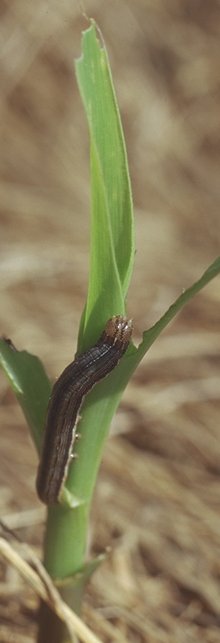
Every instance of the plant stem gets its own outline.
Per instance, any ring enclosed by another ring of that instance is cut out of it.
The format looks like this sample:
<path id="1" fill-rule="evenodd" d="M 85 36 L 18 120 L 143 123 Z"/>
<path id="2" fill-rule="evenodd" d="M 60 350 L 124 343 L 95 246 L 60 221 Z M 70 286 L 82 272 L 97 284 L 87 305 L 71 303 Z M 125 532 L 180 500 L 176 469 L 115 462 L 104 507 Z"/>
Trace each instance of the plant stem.
<path id="1" fill-rule="evenodd" d="M 59 579 L 57 586 L 62 597 L 66 602 L 76 613 L 80 614 L 82 598 L 87 577 L 87 574 L 77 574 L 83 567 L 85 563 L 85 558 L 89 507 L 87 503 L 70 510 L 59 505 L 54 507 L 49 508 L 46 528 L 44 548 L 44 563 L 45 567 L 55 583 Z M 69 634 L 66 627 L 50 609 L 47 605 L 41 604 L 39 612 L 39 626 L 38 643 L 48 643 L 48 641 L 55 643 L 70 643 Z"/>
<path id="2" fill-rule="evenodd" d="M 45 536 L 44 553 L 44 563 L 47 570 L 53 579 L 59 578 L 61 580 L 68 576 L 72 576 L 84 566 L 86 545 L 88 516 L 88 505 L 84 504 L 72 509 L 65 508 L 60 505 L 54 507 L 50 507 L 48 511 L 48 517 Z"/>

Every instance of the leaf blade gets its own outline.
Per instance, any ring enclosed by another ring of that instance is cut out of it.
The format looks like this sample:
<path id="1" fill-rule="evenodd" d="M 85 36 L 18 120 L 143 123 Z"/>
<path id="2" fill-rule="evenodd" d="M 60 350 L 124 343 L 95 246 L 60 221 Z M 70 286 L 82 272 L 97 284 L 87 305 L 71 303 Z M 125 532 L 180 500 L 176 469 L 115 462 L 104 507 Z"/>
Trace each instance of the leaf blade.
<path id="1" fill-rule="evenodd" d="M 26 351 L 18 351 L 12 348 L 4 339 L 0 339 L 0 364 L 12 388 L 23 411 L 31 431 L 32 438 L 38 451 L 40 450 L 40 446 L 48 401 L 51 389 L 51 385 L 41 362 L 36 356 L 32 355 Z"/>
<path id="2" fill-rule="evenodd" d="M 130 279 L 134 256 L 134 238 L 133 213 L 131 191 L 123 133 L 106 50 L 104 46 L 98 40 L 94 21 L 83 34 L 82 47 L 82 57 L 75 61 L 76 75 L 89 127 L 91 147 L 91 183 L 92 201 L 91 254 L 90 271 L 87 302 L 82 319 L 79 346 L 83 349 L 92 343 L 97 333 L 101 331 L 107 319 L 116 314 L 124 314 L 125 307 L 124 300 Z"/>

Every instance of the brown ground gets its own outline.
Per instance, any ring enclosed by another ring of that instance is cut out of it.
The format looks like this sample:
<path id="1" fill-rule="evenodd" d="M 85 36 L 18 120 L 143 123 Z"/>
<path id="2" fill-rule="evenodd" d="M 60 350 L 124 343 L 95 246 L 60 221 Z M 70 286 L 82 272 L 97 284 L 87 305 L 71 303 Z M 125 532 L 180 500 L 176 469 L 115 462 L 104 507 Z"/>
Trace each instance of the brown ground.
<path id="1" fill-rule="evenodd" d="M 112 546 L 110 557 L 94 576 L 86 595 L 84 616 L 87 623 L 103 642 L 192 643 L 220 643 L 220 546 L 219 333 L 219 279 L 215 279 L 182 313 L 152 349 L 126 391 L 105 452 L 93 509 L 92 544 L 94 552 Z M 80 31 L 87 26 L 81 15 L 80 3 L 70 0 L 3 0 L 1 4 L 1 163 L 0 186 L 1 200 L 0 276 L 1 291 L 0 332 L 10 336 L 18 348 L 25 348 L 41 357 L 51 377 L 57 375 L 70 359 L 74 351 L 78 324 L 86 291 L 88 263 L 89 164 L 87 128 L 73 72 L 73 58 L 80 53 Z M 135 272 L 128 302 L 129 314 L 134 317 L 136 338 L 158 318 L 184 287 L 190 285 L 219 253 L 219 109 L 220 6 L 218 0 L 138 0 L 116 1 L 86 0 L 86 12 L 98 20 L 107 44 L 126 136 L 136 213 L 137 251 Z M 1 373 L 0 385 L 1 405 L 1 515 L 39 554 L 45 512 L 34 494 L 36 458 L 21 412 Z M 0 642 L 30 643 L 34 641 L 36 626 L 36 597 L 11 566 L 1 565 Z"/>

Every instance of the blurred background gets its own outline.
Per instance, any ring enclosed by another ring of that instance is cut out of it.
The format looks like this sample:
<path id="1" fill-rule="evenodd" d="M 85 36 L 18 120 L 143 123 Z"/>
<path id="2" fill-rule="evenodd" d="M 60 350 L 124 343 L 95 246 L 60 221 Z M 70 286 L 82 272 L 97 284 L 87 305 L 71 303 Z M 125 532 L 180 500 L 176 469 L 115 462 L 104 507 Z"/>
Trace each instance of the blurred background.
<path id="1" fill-rule="evenodd" d="M 90 191 L 89 178 L 89 148 L 87 127 L 74 75 L 74 58 L 80 55 L 81 31 L 89 25 L 83 13 L 96 19 L 102 31 L 108 52 L 125 134 L 134 199 L 137 249 L 134 275 L 127 302 L 129 316 L 134 317 L 135 341 L 139 342 L 143 330 L 152 325 L 180 293 L 198 277 L 219 253 L 219 216 L 220 86 L 219 79 L 220 29 L 220 1 L 184 0 L 87 0 L 84 4 L 70 0 L 2 0 L 0 25 L 1 139 L 0 168 L 0 333 L 10 337 L 18 349 L 26 349 L 40 357 L 52 379 L 71 361 L 76 348 L 77 330 L 86 295 L 88 272 Z M 90 538 L 93 554 L 111 546 L 111 553 L 88 587 L 83 618 L 103 641 L 124 641 L 158 643 L 220 642 L 219 580 L 220 576 L 220 540 L 219 343 L 220 294 L 218 277 L 183 311 L 152 348 L 125 393 L 106 448 L 97 487 Z M 3 375 L 0 373 L 1 472 L 1 515 L 40 555 L 45 513 L 35 494 L 36 456 L 23 417 Z M 0 641 L 34 641 L 36 599 L 14 570 L 2 566 Z"/>

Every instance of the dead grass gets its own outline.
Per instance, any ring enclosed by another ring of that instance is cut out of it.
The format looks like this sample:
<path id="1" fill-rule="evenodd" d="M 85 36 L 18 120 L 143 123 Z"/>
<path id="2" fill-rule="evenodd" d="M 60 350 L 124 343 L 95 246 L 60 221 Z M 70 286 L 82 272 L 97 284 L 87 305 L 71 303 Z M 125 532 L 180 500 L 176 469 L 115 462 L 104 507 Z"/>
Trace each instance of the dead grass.
<path id="1" fill-rule="evenodd" d="M 152 349 L 127 390 L 106 448 L 95 498 L 91 531 L 91 549 L 98 553 L 110 545 L 111 551 L 106 561 L 94 576 L 86 594 L 84 616 L 87 623 L 103 642 L 124 641 L 154 643 L 220 643 L 219 581 L 220 535 L 219 500 L 220 493 L 219 398 L 219 282 L 217 278 L 186 309 Z M 80 30 L 86 26 L 78 3 L 7 0 L 1 6 L 1 80 L 0 257 L 1 291 L 0 331 L 13 339 L 15 345 L 40 355 L 52 377 L 57 375 L 74 354 L 77 329 L 86 291 L 88 263 L 88 214 L 89 210 L 88 143 L 85 121 L 73 74 L 73 58 L 80 52 Z M 135 272 L 128 302 L 129 313 L 134 317 L 137 341 L 143 329 L 152 324 L 184 287 L 190 284 L 219 253 L 219 43 L 220 9 L 218 1 L 209 2 L 182 0 L 109 2 L 88 0 L 85 11 L 97 19 L 104 35 L 109 53 L 126 135 L 136 211 L 137 253 Z M 34 485 L 36 456 L 29 439 L 21 413 L 1 374 L 1 515 L 39 555 L 45 515 L 35 496 Z M 1 565 L 0 642 L 34 642 L 36 627 L 36 597 L 11 566 Z"/>

